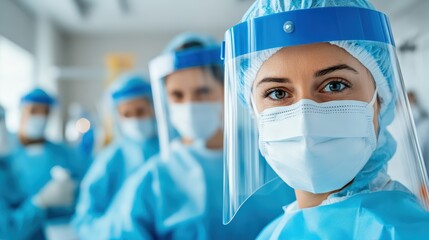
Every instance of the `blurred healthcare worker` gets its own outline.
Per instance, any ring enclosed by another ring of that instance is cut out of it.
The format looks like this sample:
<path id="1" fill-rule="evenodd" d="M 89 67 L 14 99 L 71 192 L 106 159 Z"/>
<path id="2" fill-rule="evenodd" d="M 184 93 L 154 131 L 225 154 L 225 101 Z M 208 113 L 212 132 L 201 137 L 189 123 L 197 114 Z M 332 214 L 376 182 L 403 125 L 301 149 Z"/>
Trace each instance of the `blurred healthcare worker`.
<path id="1" fill-rule="evenodd" d="M 244 163 L 234 157 L 236 153 L 244 154 L 258 146 L 266 161 L 283 181 L 295 189 L 297 200 L 285 208 L 284 214 L 265 228 L 258 239 L 427 239 L 429 235 L 429 214 L 425 209 L 424 202 L 418 198 L 419 187 L 423 184 L 427 189 L 427 176 L 422 174 L 423 164 L 418 148 L 401 76 L 387 16 L 375 10 L 370 3 L 364 0 L 257 0 L 244 15 L 241 23 L 233 27 L 225 34 L 226 107 L 225 138 L 228 170 L 225 174 L 226 193 L 230 204 L 226 203 L 225 220 L 232 218 L 241 202 L 236 199 L 248 193 L 248 189 L 236 187 L 253 181 L 265 162 L 248 159 Z M 399 152 L 405 152 L 402 156 L 403 169 L 413 181 L 407 188 L 386 173 L 389 160 Z M 249 134 L 256 126 L 260 137 L 252 139 L 237 137 L 237 125 L 246 120 Z M 238 174 L 243 167 L 253 164 L 254 172 L 248 175 Z M 400 135 L 392 135 L 387 128 L 394 121 Z M 248 111 L 238 111 L 244 108 Z"/>
<path id="2" fill-rule="evenodd" d="M 161 141 L 161 155 L 151 160 L 151 164 L 142 168 L 127 181 L 115 203 L 121 224 L 112 226 L 110 238 L 131 239 L 250 239 L 255 238 L 261 229 L 270 221 L 281 214 L 281 209 L 273 210 L 271 202 L 249 207 L 252 211 L 227 227 L 222 223 L 223 155 L 223 114 L 224 80 L 223 69 L 220 58 L 220 48 L 214 40 L 203 35 L 185 33 L 174 39 L 166 48 L 165 53 L 151 62 L 150 70 L 158 121 Z M 283 183 L 284 190 L 278 200 L 284 204 L 291 202 L 294 197 L 290 189 Z"/>
<path id="3" fill-rule="evenodd" d="M 410 90 L 407 94 L 413 116 L 418 138 L 426 168 L 427 172 L 429 168 L 429 118 L 428 114 L 420 103 L 414 91 Z"/>
<path id="4" fill-rule="evenodd" d="M 31 91 L 22 97 L 21 102 L 22 113 L 20 124 L 18 146 L 13 149 L 12 153 L 9 157 L 7 171 L 10 177 L 10 184 L 13 189 L 9 191 L 16 193 L 10 199 L 10 205 L 19 215 L 25 223 L 25 216 L 42 212 L 45 220 L 61 217 L 67 218 L 73 212 L 73 208 L 72 204 L 75 196 L 75 185 L 80 179 L 86 168 L 85 163 L 79 155 L 65 145 L 54 143 L 46 139 L 44 134 L 48 121 L 49 114 L 54 104 L 55 100 L 40 88 L 36 88 Z M 31 237 L 31 239 L 44 239 L 42 228 L 46 222 L 42 222 L 38 224 L 30 223 L 37 230 Z M 45 211 L 35 210 L 33 205 L 43 209 Z"/>
<path id="5" fill-rule="evenodd" d="M 145 164 L 150 157 L 159 152 L 159 146 L 152 102 L 151 86 L 148 82 L 138 75 L 125 75 L 117 80 L 111 90 L 111 97 L 113 101 L 118 125 L 120 133 L 120 137 L 97 155 L 93 164 L 82 182 L 79 199 L 74 220 L 74 224 L 81 239 L 100 239 L 99 235 L 100 229 L 105 229 L 104 223 L 107 217 L 105 214 L 123 183 L 136 169 Z"/>
<path id="6" fill-rule="evenodd" d="M 13 175 L 17 180 L 18 187 L 23 193 L 25 198 L 31 196 L 40 190 L 51 178 L 50 172 L 52 167 L 59 166 L 67 170 L 74 180 L 79 181 L 87 168 L 86 162 L 72 149 L 62 144 L 49 141 L 45 136 L 45 131 L 47 126 L 50 113 L 55 103 L 55 99 L 39 88 L 35 88 L 23 96 L 21 100 L 21 108 L 22 110 L 18 136 L 19 140 L 19 146 L 14 150 L 13 157 L 11 164 L 11 170 Z"/>

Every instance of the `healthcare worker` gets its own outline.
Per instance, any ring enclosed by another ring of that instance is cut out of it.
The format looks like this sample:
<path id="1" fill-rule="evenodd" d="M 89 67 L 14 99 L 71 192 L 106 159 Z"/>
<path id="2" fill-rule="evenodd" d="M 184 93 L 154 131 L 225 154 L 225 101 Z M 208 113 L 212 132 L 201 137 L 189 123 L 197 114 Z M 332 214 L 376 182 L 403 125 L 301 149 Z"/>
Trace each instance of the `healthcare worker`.
<path id="1" fill-rule="evenodd" d="M 45 130 L 48 124 L 48 119 L 51 111 L 55 103 L 55 99 L 40 88 L 35 88 L 21 98 L 21 116 L 18 135 L 18 146 L 14 148 L 9 161 L 10 163 L 9 170 L 15 184 L 17 193 L 13 201 L 13 206 L 19 206 L 35 196 L 48 183 L 53 179 L 51 173 L 55 167 L 61 170 L 55 171 L 59 178 L 63 179 L 71 185 L 78 184 L 87 168 L 87 164 L 81 156 L 74 150 L 63 144 L 51 142 L 45 136 Z M 73 206 L 64 207 L 60 206 L 57 208 L 48 208 L 46 219 L 62 219 L 66 222 L 74 210 Z M 63 198 L 68 198 L 64 194 Z"/>
<path id="2" fill-rule="evenodd" d="M 227 106 L 225 127 L 226 137 L 227 164 L 231 167 L 225 173 L 227 201 L 225 215 L 226 221 L 230 220 L 240 204 L 237 197 L 250 192 L 246 189 L 235 187 L 245 183 L 252 183 L 264 163 L 248 158 L 243 163 L 237 156 L 258 147 L 268 163 L 283 181 L 295 189 L 297 200 L 286 207 L 283 215 L 274 221 L 261 232 L 259 239 L 424 239 L 429 236 L 429 213 L 425 210 L 428 206 L 418 194 L 420 186 L 427 188 L 427 177 L 423 174 L 424 166 L 412 126 L 412 121 L 395 52 L 395 47 L 387 18 L 384 14 L 375 11 L 369 2 L 361 0 L 257 0 L 244 15 L 241 23 L 231 28 L 225 35 L 226 98 Z M 393 179 L 386 173 L 389 162 L 398 152 L 402 152 L 403 171 L 408 172 L 413 184 L 406 186 Z M 249 136 L 256 127 L 260 137 L 254 139 L 238 137 L 237 125 L 246 121 Z M 256 171 L 240 174 L 240 169 L 252 163 Z M 392 123 L 400 134 L 392 135 L 387 127 Z"/>
<path id="3" fill-rule="evenodd" d="M 418 100 L 415 91 L 409 90 L 407 94 L 410 103 L 411 111 L 412 112 L 416 129 L 420 146 L 427 172 L 429 168 L 429 118 L 428 114 Z"/>
<path id="4" fill-rule="evenodd" d="M 142 168 L 128 180 L 116 202 L 119 224 L 110 228 L 111 234 L 108 238 L 136 239 L 253 239 L 265 225 L 281 213 L 279 207 L 273 211 L 275 200 L 264 205 L 248 207 L 247 215 L 240 216 L 237 221 L 228 226 L 222 224 L 223 155 L 223 100 L 224 94 L 223 81 L 224 77 L 220 57 L 220 47 L 210 37 L 191 33 L 186 33 L 176 37 L 167 47 L 164 54 L 150 62 L 151 83 L 155 93 L 155 102 L 161 142 L 161 155 L 151 160 L 151 164 Z M 279 192 L 278 206 L 291 202 L 294 197 L 292 191 L 283 183 L 283 191 Z"/>
<path id="5" fill-rule="evenodd" d="M 152 102 L 151 85 L 138 75 L 132 74 L 127 74 L 118 79 L 111 89 L 111 96 L 114 106 L 120 134 L 120 137 L 105 149 L 100 152 L 96 157 L 93 164 L 82 182 L 79 199 L 74 220 L 74 224 L 81 239 L 93 239 L 99 237 L 99 232 L 106 227 L 104 223 L 108 217 L 105 214 L 123 183 L 136 169 L 145 164 L 150 157 L 159 152 L 159 146 Z"/>

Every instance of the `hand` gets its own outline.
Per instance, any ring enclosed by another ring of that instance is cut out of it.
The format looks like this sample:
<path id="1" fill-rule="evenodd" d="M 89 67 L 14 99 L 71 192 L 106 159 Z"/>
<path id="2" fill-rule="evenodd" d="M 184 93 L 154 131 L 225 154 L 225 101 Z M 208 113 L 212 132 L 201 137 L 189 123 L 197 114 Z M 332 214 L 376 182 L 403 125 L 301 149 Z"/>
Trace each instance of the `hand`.
<path id="1" fill-rule="evenodd" d="M 33 203 L 37 206 L 41 208 L 66 207 L 72 205 L 75 195 L 76 185 L 73 180 L 69 178 L 59 179 L 54 178 L 47 183 L 33 198 Z"/>

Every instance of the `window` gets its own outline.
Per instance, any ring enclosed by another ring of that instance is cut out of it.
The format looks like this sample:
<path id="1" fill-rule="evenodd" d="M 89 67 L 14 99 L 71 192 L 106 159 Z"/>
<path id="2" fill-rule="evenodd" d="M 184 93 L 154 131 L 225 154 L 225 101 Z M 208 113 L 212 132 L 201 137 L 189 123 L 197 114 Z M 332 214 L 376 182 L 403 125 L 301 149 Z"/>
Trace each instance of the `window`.
<path id="1" fill-rule="evenodd" d="M 0 103 L 6 110 L 7 117 L 6 121 L 9 128 L 12 132 L 16 132 L 19 125 L 19 117 L 20 111 L 19 107 L 20 97 L 33 85 L 34 67 L 34 59 L 33 55 L 14 43 L 0 35 Z"/>

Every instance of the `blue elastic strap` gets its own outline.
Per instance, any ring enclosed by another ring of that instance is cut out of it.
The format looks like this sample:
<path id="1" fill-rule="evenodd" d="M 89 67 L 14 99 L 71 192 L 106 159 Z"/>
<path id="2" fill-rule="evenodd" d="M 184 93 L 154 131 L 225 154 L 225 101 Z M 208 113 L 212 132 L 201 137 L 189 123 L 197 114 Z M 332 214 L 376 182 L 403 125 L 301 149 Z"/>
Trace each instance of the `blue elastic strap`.
<path id="1" fill-rule="evenodd" d="M 119 91 L 112 94 L 112 98 L 115 99 L 119 99 L 124 97 L 137 95 L 140 94 L 148 94 L 151 92 L 151 88 L 150 85 L 139 85 L 141 86 L 136 86 L 132 88 L 124 90 L 125 91 Z"/>
<path id="2" fill-rule="evenodd" d="M 221 64 L 220 53 L 220 47 L 212 48 L 202 50 L 198 49 L 183 51 L 176 52 L 175 56 L 174 67 L 175 70 L 179 70 L 187 68 L 217 64 Z"/>
<path id="3" fill-rule="evenodd" d="M 208 48 L 199 48 L 184 50 L 166 54 L 160 56 L 151 61 L 150 65 L 151 75 L 155 72 L 156 78 L 162 78 L 176 71 L 194 67 L 198 67 L 212 65 L 222 65 L 221 55 L 221 51 L 220 47 L 210 47 Z"/>
<path id="4" fill-rule="evenodd" d="M 388 18 L 385 14 L 374 10 L 354 7 L 325 7 L 290 11 L 256 18 L 236 25 L 228 30 L 225 35 L 225 41 L 233 43 L 231 57 L 233 58 L 253 52 L 274 48 L 333 41 L 357 40 L 381 42 L 395 46 Z M 292 23 L 292 31 L 286 31 L 284 27 L 287 22 Z M 223 45 L 222 56 L 225 56 L 225 49 Z"/>

